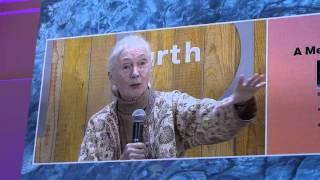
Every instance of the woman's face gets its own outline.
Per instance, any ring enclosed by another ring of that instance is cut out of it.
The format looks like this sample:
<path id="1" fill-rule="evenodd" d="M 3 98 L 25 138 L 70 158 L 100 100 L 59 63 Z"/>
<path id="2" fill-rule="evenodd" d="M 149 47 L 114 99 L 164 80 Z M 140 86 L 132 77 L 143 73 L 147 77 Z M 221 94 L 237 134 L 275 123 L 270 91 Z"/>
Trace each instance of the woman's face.
<path id="1" fill-rule="evenodd" d="M 127 100 L 131 100 L 136 98 L 142 95 L 147 88 L 149 80 L 150 82 L 151 72 L 151 65 L 150 58 L 147 52 L 144 48 L 125 48 L 120 54 L 114 65 L 114 69 L 109 72 L 109 78 L 112 82 L 118 89 L 122 98 Z"/>

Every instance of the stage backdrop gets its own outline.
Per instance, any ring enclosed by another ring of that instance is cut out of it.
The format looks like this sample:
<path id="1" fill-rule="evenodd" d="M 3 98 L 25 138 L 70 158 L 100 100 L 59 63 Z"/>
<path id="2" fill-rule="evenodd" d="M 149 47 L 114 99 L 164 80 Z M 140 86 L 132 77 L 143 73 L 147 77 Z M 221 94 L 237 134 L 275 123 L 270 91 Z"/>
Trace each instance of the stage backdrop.
<path id="1" fill-rule="evenodd" d="M 35 162 L 64 162 L 77 161 L 81 144 L 89 118 L 103 107 L 110 103 L 112 99 L 110 83 L 107 74 L 107 59 L 117 38 L 125 34 L 114 34 L 112 35 L 105 35 L 52 40 L 47 41 L 46 59 L 41 99 L 41 103 L 36 144 Z M 240 62 L 241 48 L 253 48 L 253 61 L 252 67 L 254 72 L 265 73 L 265 51 L 266 47 L 265 36 L 265 21 L 256 21 L 254 25 L 254 47 L 240 47 L 241 40 L 235 24 L 214 25 L 140 32 L 134 33 L 144 37 L 151 45 L 153 52 L 153 63 L 154 61 L 152 84 L 153 89 L 161 91 L 179 90 L 198 98 L 207 97 L 217 99 L 221 98 L 235 78 Z M 256 155 L 265 153 L 265 93 L 262 89 L 256 96 L 258 106 L 257 121 L 245 128 L 234 138 L 226 142 L 214 145 L 204 145 L 186 151 L 186 157 L 230 156 L 237 155 Z M 181 50 L 178 54 L 179 64 L 174 64 L 170 52 L 174 44 Z M 166 49 L 168 54 L 162 56 Z M 192 51 L 186 52 L 186 48 Z M 190 63 L 185 62 L 190 59 Z"/>

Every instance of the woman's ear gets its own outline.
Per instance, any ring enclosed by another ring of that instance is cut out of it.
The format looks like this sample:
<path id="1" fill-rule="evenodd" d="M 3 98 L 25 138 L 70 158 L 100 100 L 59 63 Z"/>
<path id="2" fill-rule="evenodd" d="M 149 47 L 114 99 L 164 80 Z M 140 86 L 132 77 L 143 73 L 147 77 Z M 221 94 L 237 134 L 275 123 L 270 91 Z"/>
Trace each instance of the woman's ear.
<path id="1" fill-rule="evenodd" d="M 112 76 L 111 72 L 108 71 L 108 77 L 111 82 L 112 80 Z"/>

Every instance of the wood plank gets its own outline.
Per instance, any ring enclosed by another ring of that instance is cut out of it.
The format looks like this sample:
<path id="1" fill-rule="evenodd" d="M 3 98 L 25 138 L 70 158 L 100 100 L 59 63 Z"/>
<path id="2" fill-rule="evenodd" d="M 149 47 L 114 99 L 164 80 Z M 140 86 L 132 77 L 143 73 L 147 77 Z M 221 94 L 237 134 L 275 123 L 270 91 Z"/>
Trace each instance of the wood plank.
<path id="1" fill-rule="evenodd" d="M 42 137 L 38 137 L 37 141 L 37 145 L 36 156 L 35 161 L 43 163 L 46 162 L 52 162 L 54 159 L 54 154 L 56 135 L 57 127 L 57 123 L 59 115 L 59 107 L 61 87 L 61 81 L 62 77 L 61 77 L 63 69 L 64 45 L 64 40 L 53 41 L 53 52 L 52 56 L 51 75 L 51 79 L 50 83 L 49 92 L 48 109 L 46 119 L 45 135 Z"/>
<path id="2" fill-rule="evenodd" d="M 258 108 L 257 115 L 257 120 L 251 124 L 247 127 L 243 129 L 237 137 L 235 143 L 237 147 L 236 150 L 236 155 L 253 155 L 264 154 L 265 134 L 265 89 L 261 89 L 256 95 L 257 107 Z M 265 56 L 266 58 L 266 34 L 265 21 L 260 21 L 255 23 L 254 30 L 255 34 L 254 39 L 254 72 L 259 72 L 265 74 L 266 61 Z"/>
<path id="3" fill-rule="evenodd" d="M 111 83 L 108 78 L 108 59 L 110 55 L 116 40 L 116 36 L 100 36 L 96 37 L 92 37 L 92 42 L 91 59 L 89 75 L 88 100 L 86 121 L 88 121 L 93 114 L 97 112 L 105 106 L 112 102 Z M 84 135 L 87 123 L 82 129 Z"/>
<path id="4" fill-rule="evenodd" d="M 254 63 L 255 72 L 263 73 L 266 77 L 266 21 L 257 21 L 255 25 L 255 55 L 254 53 L 255 59 L 255 65 Z M 256 138 L 256 142 L 257 152 L 256 154 L 265 154 L 265 103 L 265 99 L 266 95 L 265 92 L 265 88 L 259 91 L 256 96 L 257 100 L 258 109 L 257 116 L 257 122 L 254 131 L 256 135 L 257 136 L 250 136 Z M 248 153 L 252 154 L 251 152 Z"/>
<path id="5" fill-rule="evenodd" d="M 61 94 L 59 114 L 59 118 L 57 123 L 58 127 L 57 130 L 54 156 L 55 154 L 54 161 L 76 161 L 79 153 L 80 145 L 82 141 L 81 137 L 83 133 L 82 129 L 86 122 L 87 117 L 86 113 L 87 101 L 88 86 L 89 72 L 90 60 L 91 42 L 91 38 L 81 38 L 79 39 L 71 39 L 65 40 L 65 52 L 63 70 L 62 79 Z"/>
<path id="6" fill-rule="evenodd" d="M 173 65 L 171 61 L 171 55 L 166 55 L 163 57 L 163 61 L 162 65 L 157 65 L 158 55 L 158 50 L 169 50 L 171 49 L 174 42 L 175 31 L 173 30 L 165 30 L 163 31 L 153 31 L 147 32 L 149 33 L 145 35 L 147 41 L 151 43 L 150 44 L 151 48 L 154 53 L 153 56 L 154 64 L 152 72 L 152 78 L 151 82 L 153 89 L 157 90 L 158 91 L 172 91 L 173 89 Z"/>
<path id="7" fill-rule="evenodd" d="M 187 93 L 192 96 L 198 98 L 203 98 L 203 70 L 204 54 L 205 53 L 201 52 L 204 48 L 205 29 L 200 27 L 196 27 L 194 28 L 190 28 L 176 29 L 175 38 L 175 43 L 180 49 L 180 54 L 177 55 L 180 60 L 180 64 L 173 66 L 174 75 L 173 79 L 174 85 L 173 83 L 173 88 Z M 195 62 L 195 53 L 191 53 L 190 63 L 186 63 L 186 44 L 187 40 L 191 42 L 191 47 L 199 47 L 200 49 L 200 62 Z M 198 146 L 190 149 L 185 152 L 186 157 L 202 157 L 202 147 Z"/>
<path id="8" fill-rule="evenodd" d="M 228 24 L 224 25 L 220 25 L 208 26 L 206 29 L 205 54 L 204 71 L 204 97 L 209 97 L 214 99 L 218 99 L 222 96 L 229 86 L 232 81 L 235 77 L 236 72 L 240 62 L 240 41 L 239 36 L 234 25 L 232 24 Z M 205 156 L 221 156 L 234 155 L 234 140 L 229 140 L 229 141 L 213 145 L 204 145 L 202 155 Z"/>
<path id="9" fill-rule="evenodd" d="M 229 86 L 235 77 L 235 74 L 238 68 L 240 61 L 240 41 L 239 36 L 233 24 L 222 25 L 208 26 L 206 32 L 205 67 L 205 79 L 204 84 L 205 96 L 210 97 L 215 99 L 219 99 L 224 93 L 224 92 Z"/>

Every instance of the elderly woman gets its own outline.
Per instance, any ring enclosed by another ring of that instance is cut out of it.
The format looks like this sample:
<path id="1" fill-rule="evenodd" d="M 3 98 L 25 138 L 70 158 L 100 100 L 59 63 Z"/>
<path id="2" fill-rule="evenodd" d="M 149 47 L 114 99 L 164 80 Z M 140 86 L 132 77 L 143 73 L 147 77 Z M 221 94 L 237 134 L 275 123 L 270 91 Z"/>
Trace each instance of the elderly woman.
<path id="1" fill-rule="evenodd" d="M 171 158 L 182 156 L 184 151 L 189 148 L 200 145 L 217 143 L 230 139 L 243 127 L 253 120 L 255 116 L 256 108 L 254 97 L 257 90 L 265 86 L 262 75 L 255 75 L 248 79 L 241 77 L 235 90 L 231 96 L 220 101 L 206 98 L 204 99 L 197 99 L 187 94 L 178 91 L 166 92 L 159 92 L 151 89 L 150 84 L 152 70 L 151 53 L 149 44 L 141 37 L 134 35 L 130 35 L 117 42 L 113 50 L 109 59 L 109 68 L 108 75 L 111 82 L 113 95 L 115 96 L 114 101 L 92 116 L 89 121 L 81 147 L 79 160 L 95 161 L 108 160 L 148 159 Z M 132 136 L 133 122 L 131 117 L 134 110 L 143 108 L 146 113 L 143 129 L 143 142 L 132 143 Z"/>

